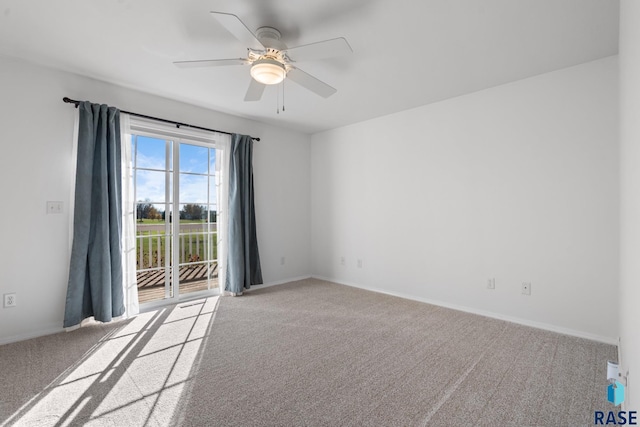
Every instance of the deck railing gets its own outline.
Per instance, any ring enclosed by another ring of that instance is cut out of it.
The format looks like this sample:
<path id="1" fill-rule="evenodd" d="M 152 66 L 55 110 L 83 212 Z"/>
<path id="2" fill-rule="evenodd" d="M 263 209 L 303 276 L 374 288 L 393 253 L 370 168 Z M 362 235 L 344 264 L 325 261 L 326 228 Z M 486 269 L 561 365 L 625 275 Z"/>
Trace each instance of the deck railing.
<path id="1" fill-rule="evenodd" d="M 180 285 L 180 293 L 193 292 L 201 290 L 211 289 L 217 285 L 218 270 L 217 259 L 217 237 L 216 224 L 199 224 L 181 224 L 179 234 L 177 238 L 178 250 L 178 270 Z M 138 224 L 136 240 L 137 280 L 140 303 L 165 298 L 165 283 L 171 283 L 173 270 L 172 253 L 171 245 L 173 240 L 170 234 L 166 234 L 166 224 Z"/>
<path id="2" fill-rule="evenodd" d="M 171 254 L 171 237 L 165 233 L 165 224 L 140 224 L 137 228 L 136 257 L 138 271 L 163 268 L 172 265 Z M 211 224 L 181 224 L 179 238 L 178 261 L 179 265 L 202 262 L 213 261 L 217 260 L 217 238 L 216 223 Z"/>

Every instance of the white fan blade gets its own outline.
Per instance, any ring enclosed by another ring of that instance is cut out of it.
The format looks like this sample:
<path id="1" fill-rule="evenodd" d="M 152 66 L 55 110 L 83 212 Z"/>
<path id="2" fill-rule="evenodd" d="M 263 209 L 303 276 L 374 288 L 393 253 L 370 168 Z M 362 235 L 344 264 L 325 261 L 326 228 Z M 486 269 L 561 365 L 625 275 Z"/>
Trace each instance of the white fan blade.
<path id="1" fill-rule="evenodd" d="M 285 50 L 292 61 L 300 61 L 320 59 L 349 54 L 353 52 L 349 44 L 345 38 L 342 37 L 323 41 L 295 47 Z"/>
<path id="2" fill-rule="evenodd" d="M 291 67 L 287 74 L 287 78 L 307 89 L 325 98 L 327 98 L 338 91 L 334 88 L 316 78 L 297 68 Z"/>
<path id="3" fill-rule="evenodd" d="M 211 15 L 233 35 L 239 40 L 245 44 L 245 46 L 257 50 L 263 50 L 264 47 L 249 28 L 235 15 L 221 12 L 213 12 L 212 10 Z"/>
<path id="4" fill-rule="evenodd" d="M 244 99 L 246 101 L 259 101 L 261 98 L 265 89 L 266 85 L 262 84 L 255 80 L 256 79 L 251 78 L 251 81 Z"/>
<path id="5" fill-rule="evenodd" d="M 241 65 L 245 65 L 251 63 L 245 58 L 239 58 L 235 59 L 228 59 L 206 60 L 180 61 L 173 62 L 175 66 L 182 68 L 186 68 L 209 67 L 220 66 Z"/>

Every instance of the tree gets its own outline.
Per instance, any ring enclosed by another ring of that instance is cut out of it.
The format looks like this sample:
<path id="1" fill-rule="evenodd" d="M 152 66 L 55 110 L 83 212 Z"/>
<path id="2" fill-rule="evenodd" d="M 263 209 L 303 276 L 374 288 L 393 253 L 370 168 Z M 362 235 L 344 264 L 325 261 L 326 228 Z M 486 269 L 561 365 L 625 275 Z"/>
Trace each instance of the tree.
<path id="1" fill-rule="evenodd" d="M 153 206 L 150 202 L 150 199 L 147 199 L 144 201 L 139 200 L 137 206 L 137 211 L 136 215 L 140 223 L 144 219 L 148 219 L 151 211 L 151 209 L 153 209 L 157 212 Z"/>
<path id="2" fill-rule="evenodd" d="M 142 222 L 143 219 L 148 219 L 157 220 L 162 219 L 163 215 L 161 214 L 153 204 L 151 204 L 149 198 L 144 201 L 138 201 L 137 208 L 137 217 L 139 222 Z"/>
<path id="3" fill-rule="evenodd" d="M 188 220 L 199 220 L 203 218 L 205 211 L 205 207 L 200 205 L 194 204 L 185 204 L 183 208 L 180 212 L 180 218 Z"/>
<path id="4" fill-rule="evenodd" d="M 150 219 L 157 220 L 161 219 L 161 215 L 155 207 L 155 206 L 152 205 L 147 214 L 147 216 L 146 218 Z"/>

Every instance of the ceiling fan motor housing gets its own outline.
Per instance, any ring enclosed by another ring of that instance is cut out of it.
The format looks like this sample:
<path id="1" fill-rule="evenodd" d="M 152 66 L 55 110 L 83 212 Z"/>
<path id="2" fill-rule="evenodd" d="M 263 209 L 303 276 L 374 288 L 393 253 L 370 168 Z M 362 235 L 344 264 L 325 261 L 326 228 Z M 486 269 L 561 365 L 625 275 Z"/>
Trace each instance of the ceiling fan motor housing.
<path id="1" fill-rule="evenodd" d="M 277 29 L 270 27 L 261 27 L 256 30 L 256 37 L 266 48 L 270 48 L 278 50 L 285 50 L 286 46 L 281 40 L 281 33 Z"/>

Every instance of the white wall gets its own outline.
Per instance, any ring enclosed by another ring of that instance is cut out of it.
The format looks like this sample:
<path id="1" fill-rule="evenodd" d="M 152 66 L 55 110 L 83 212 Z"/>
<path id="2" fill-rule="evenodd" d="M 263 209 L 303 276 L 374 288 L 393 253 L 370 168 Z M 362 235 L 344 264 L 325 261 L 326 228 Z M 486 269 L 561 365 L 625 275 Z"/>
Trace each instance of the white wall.
<path id="1" fill-rule="evenodd" d="M 635 0 L 622 0 L 620 6 L 620 89 L 621 191 L 621 235 L 620 312 L 620 347 L 623 372 L 629 371 L 628 385 L 625 404 L 629 410 L 640 410 L 640 226 L 640 40 L 640 3 Z"/>
<path id="2" fill-rule="evenodd" d="M 49 69 L 0 56 L 0 116 L 2 120 L 0 131 L 3 153 L 0 157 L 0 182 L 3 206 L 0 212 L 2 235 L 0 242 L 0 295 L 11 292 L 17 292 L 18 307 L 7 309 L 0 308 L 0 343 L 60 330 L 62 325 L 68 271 L 69 243 L 69 203 L 71 195 L 72 161 L 72 138 L 75 113 L 73 106 L 62 103 L 62 97 L 105 103 L 127 110 L 213 128 L 259 136 L 262 140 L 254 146 L 254 166 L 258 235 L 265 283 L 280 282 L 307 275 L 309 271 L 310 201 L 309 190 L 310 136 L 176 102 L 67 73 Z M 45 215 L 46 200 L 63 201 L 65 210 L 63 215 Z M 286 265 L 280 266 L 280 256 L 286 256 Z"/>
<path id="3" fill-rule="evenodd" d="M 619 207 L 617 121 L 617 58 L 612 57 L 369 121 L 313 135 L 311 147 L 312 169 L 312 274 L 343 283 L 438 303 L 614 343 L 619 333 L 616 315 L 618 280 Z M 522 296 L 520 288 L 523 281 L 532 282 L 532 296 Z M 496 278 L 496 290 L 486 290 L 487 278 Z M 340 266 L 340 257 L 345 256 L 346 266 Z"/>
<path id="4" fill-rule="evenodd" d="M 261 136 L 254 157 L 259 236 L 265 282 L 274 283 L 312 274 L 345 283 L 454 306 L 611 342 L 618 336 L 617 319 L 612 313 L 617 305 L 619 222 L 617 123 L 617 59 L 610 58 L 308 137 L 298 133 L 6 58 L 0 58 L 0 138 L 6 154 L 0 157 L 0 181 L 5 209 L 0 210 L 3 235 L 0 245 L 0 293 L 17 292 L 18 308 L 0 309 L 0 343 L 61 329 L 69 254 L 69 213 L 73 108 L 61 101 L 62 96 L 108 103 L 124 109 L 220 129 Z M 622 301 L 623 343 L 628 343 L 629 359 L 638 360 L 637 340 L 629 338 L 638 326 L 638 316 Z M 46 200 L 64 201 L 64 215 L 45 215 Z M 639 299 L 631 284 L 640 274 L 623 279 L 623 295 Z M 534 283 L 531 297 L 520 295 L 521 281 Z M 486 290 L 486 278 L 496 277 L 496 290 Z M 356 267 L 357 258 L 363 260 L 363 268 Z"/>

